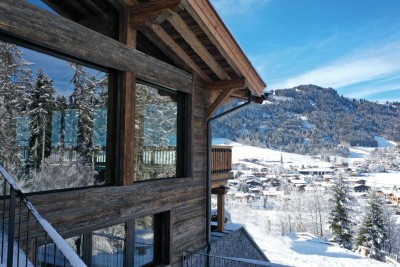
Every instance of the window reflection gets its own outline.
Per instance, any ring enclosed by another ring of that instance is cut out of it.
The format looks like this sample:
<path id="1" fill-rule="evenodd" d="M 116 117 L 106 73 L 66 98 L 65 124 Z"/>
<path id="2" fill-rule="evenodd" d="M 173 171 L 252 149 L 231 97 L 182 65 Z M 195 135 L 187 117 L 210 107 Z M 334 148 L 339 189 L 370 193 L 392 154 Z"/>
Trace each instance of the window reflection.
<path id="1" fill-rule="evenodd" d="M 107 127 L 108 76 L 109 74 L 59 59 L 5 42 L 0 42 L 0 162 L 15 178 L 24 192 L 33 192 L 104 184 L 106 180 L 105 174 Z"/>
<path id="2" fill-rule="evenodd" d="M 147 216 L 142 218 L 135 220 L 134 248 L 134 266 L 137 267 L 145 266 L 150 263 L 154 262 L 154 216 Z"/>
<path id="3" fill-rule="evenodd" d="M 136 142 L 135 165 L 135 180 L 143 180 L 161 178 L 177 177 L 177 165 L 178 161 L 177 157 L 178 126 L 178 116 L 181 103 L 179 94 L 159 89 L 148 85 L 138 84 L 136 90 L 136 94 L 135 137 Z"/>
<path id="4" fill-rule="evenodd" d="M 125 236 L 126 236 L 124 224 L 120 224 L 104 229 L 99 230 L 93 232 L 92 239 L 92 267 L 122 267 L 123 265 L 125 242 Z"/>

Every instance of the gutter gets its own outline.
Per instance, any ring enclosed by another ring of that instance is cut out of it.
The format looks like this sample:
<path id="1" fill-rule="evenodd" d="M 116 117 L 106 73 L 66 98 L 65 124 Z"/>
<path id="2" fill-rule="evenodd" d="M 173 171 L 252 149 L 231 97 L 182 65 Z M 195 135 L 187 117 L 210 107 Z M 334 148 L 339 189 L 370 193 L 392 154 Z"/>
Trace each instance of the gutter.
<path id="1" fill-rule="evenodd" d="M 232 112 L 242 108 L 248 105 L 253 101 L 253 97 L 250 91 L 249 94 L 248 101 L 238 106 L 208 119 L 207 122 L 207 164 L 206 187 L 206 236 L 207 250 L 207 254 L 209 254 L 211 250 L 211 166 L 211 155 L 212 139 L 211 126 L 211 122 Z"/>

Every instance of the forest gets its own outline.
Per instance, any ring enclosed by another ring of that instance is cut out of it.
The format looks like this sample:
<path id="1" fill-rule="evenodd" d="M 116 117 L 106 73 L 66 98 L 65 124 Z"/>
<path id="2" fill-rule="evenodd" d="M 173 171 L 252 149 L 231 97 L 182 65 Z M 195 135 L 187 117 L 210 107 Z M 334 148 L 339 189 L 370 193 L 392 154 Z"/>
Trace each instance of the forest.
<path id="1" fill-rule="evenodd" d="M 391 103 L 387 102 L 383 104 L 362 99 L 352 99 L 339 95 L 333 88 L 323 88 L 313 85 L 302 85 L 289 89 L 281 89 L 271 92 L 268 99 L 262 105 L 253 104 L 221 118 L 212 125 L 213 136 L 226 138 L 246 144 L 294 153 L 314 155 L 318 154 L 347 156 L 349 152 L 347 147 L 356 146 L 377 147 L 376 135 L 399 143 L 400 120 L 399 111 L 400 103 L 396 102 Z M 222 107 L 222 111 L 239 104 L 235 101 Z"/>

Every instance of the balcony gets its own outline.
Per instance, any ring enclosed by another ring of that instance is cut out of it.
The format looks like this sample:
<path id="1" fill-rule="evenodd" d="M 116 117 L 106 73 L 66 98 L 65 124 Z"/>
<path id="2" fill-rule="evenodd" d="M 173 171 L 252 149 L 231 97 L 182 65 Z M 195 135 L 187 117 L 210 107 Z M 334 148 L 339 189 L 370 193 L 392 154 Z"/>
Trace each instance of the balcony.
<path id="1" fill-rule="evenodd" d="M 212 169 L 211 167 L 212 179 L 212 188 L 226 187 L 228 180 L 233 178 L 232 165 L 232 146 L 212 146 L 211 153 L 211 163 Z"/>

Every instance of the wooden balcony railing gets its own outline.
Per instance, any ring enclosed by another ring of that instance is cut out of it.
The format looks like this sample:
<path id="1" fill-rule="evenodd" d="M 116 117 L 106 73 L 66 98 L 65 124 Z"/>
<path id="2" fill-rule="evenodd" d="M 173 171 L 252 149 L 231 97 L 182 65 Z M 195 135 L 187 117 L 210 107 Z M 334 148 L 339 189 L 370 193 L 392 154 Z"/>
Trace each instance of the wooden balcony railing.
<path id="1" fill-rule="evenodd" d="M 212 160 L 211 166 L 212 164 L 211 172 L 214 173 L 221 173 L 230 172 L 232 168 L 232 147 L 226 146 L 212 146 L 211 153 L 211 162 Z"/>

